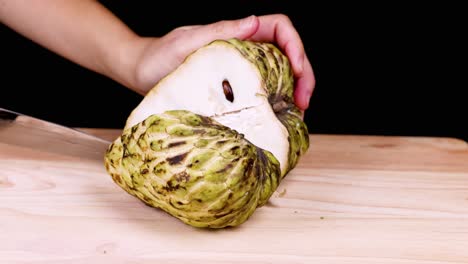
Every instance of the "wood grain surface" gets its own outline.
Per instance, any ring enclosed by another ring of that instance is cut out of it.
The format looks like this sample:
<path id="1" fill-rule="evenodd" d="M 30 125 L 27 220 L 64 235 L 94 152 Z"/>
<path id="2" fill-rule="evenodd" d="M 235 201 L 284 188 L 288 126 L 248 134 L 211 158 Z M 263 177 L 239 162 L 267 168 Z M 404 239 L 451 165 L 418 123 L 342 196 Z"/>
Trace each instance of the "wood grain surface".
<path id="1" fill-rule="evenodd" d="M 0 263 L 11 264 L 28 263 L 43 264 L 108 263 L 149 263 L 354 263 L 358 264 L 377 263 L 468 263 L 468 145 L 464 141 L 448 138 L 311 135 L 311 149 L 296 168 L 284 180 L 267 205 L 258 209 L 248 221 L 239 227 L 214 231 L 189 227 L 160 210 L 149 207 L 127 194 L 111 181 L 103 166 L 102 160 L 91 161 L 64 157 L 0 144 Z M 111 140 L 119 135 L 120 130 L 81 129 L 86 132 Z"/>

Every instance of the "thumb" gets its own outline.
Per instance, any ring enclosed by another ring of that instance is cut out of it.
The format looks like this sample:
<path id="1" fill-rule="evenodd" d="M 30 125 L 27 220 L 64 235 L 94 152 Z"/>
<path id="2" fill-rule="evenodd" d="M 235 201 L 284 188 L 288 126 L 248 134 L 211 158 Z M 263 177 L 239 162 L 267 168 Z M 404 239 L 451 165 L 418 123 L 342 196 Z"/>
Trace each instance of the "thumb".
<path id="1" fill-rule="evenodd" d="M 198 47 L 208 43 L 217 39 L 226 39 L 233 38 L 246 39 L 250 37 L 255 34 L 259 26 L 259 22 L 258 17 L 252 15 L 248 17 L 236 20 L 225 20 L 202 26 L 194 29 L 192 36 L 192 44 L 194 47 Z"/>

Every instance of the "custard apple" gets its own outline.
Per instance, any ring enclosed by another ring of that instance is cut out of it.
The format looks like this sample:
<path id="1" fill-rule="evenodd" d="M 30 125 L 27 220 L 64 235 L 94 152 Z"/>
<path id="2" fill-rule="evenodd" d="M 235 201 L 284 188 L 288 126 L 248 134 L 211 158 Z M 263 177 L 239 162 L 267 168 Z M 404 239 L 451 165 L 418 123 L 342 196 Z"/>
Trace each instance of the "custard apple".
<path id="1" fill-rule="evenodd" d="M 189 55 L 179 67 L 159 81 L 148 93 L 128 117 L 122 133 L 109 147 L 105 157 L 105 165 L 114 182 L 127 192 L 149 205 L 163 210 L 186 224 L 196 227 L 219 228 L 239 225 L 247 221 L 257 208 L 265 204 L 283 179 L 296 165 L 299 159 L 309 149 L 309 137 L 307 127 L 293 101 L 294 80 L 288 58 L 273 44 L 234 39 L 212 41 Z"/>

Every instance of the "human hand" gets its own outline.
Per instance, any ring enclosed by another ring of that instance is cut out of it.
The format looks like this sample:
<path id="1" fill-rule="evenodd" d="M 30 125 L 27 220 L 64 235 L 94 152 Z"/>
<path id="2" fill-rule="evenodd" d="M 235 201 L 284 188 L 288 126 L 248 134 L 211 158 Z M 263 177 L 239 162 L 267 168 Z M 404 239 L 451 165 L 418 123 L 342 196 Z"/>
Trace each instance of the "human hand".
<path id="1" fill-rule="evenodd" d="M 135 88 L 139 93 L 144 94 L 155 85 L 155 83 L 177 67 L 191 52 L 216 39 L 238 38 L 275 43 L 285 54 L 290 59 L 295 78 L 295 103 L 302 110 L 306 110 L 315 85 L 315 79 L 311 64 L 305 53 L 303 45 L 299 35 L 288 17 L 280 14 L 255 17 L 253 16 L 237 20 L 226 20 L 206 25 L 185 26 L 177 28 L 160 38 L 141 38 L 142 51 L 137 59 L 135 73 Z"/>

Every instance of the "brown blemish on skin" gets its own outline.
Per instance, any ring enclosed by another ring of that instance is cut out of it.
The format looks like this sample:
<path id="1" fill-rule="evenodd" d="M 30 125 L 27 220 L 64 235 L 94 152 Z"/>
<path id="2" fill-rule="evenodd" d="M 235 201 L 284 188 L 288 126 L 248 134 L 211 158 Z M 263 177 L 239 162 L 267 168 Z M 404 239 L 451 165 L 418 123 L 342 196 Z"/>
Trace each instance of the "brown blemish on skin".
<path id="1" fill-rule="evenodd" d="M 259 48 L 255 50 L 259 53 L 260 56 L 258 57 L 263 60 L 264 57 L 265 59 L 266 55 L 262 49 L 260 48 Z"/>
<path id="2" fill-rule="evenodd" d="M 228 164 L 223 168 L 215 172 L 218 173 L 223 173 L 227 171 L 233 167 L 233 165 L 234 164 L 230 163 Z"/>
<path id="3" fill-rule="evenodd" d="M 187 142 L 185 141 L 181 141 L 177 142 L 173 142 L 168 144 L 168 148 L 170 148 L 185 144 Z"/>
<path id="4" fill-rule="evenodd" d="M 227 142 L 227 140 L 221 140 L 217 142 L 216 143 L 217 146 L 221 146 Z"/>
<path id="5" fill-rule="evenodd" d="M 174 185 L 172 181 L 167 182 L 167 185 L 162 188 L 168 192 L 171 192 L 176 190 L 179 189 L 180 186 L 179 183 L 178 183 Z M 172 200 L 170 201 L 172 205 L 174 206 L 174 204 L 172 204 Z"/>
<path id="6" fill-rule="evenodd" d="M 195 134 L 204 134 L 206 131 L 202 129 L 194 129 L 193 132 Z"/>
<path id="7" fill-rule="evenodd" d="M 248 159 L 248 160 L 244 162 L 248 163 L 245 165 L 245 168 L 243 176 L 243 181 L 247 180 L 249 176 L 250 175 L 253 168 L 254 162 L 254 160 L 252 159 Z"/>
<path id="8" fill-rule="evenodd" d="M 273 109 L 275 113 L 281 112 L 283 110 L 287 109 L 289 105 L 283 100 L 279 101 L 273 104 Z"/>
<path id="9" fill-rule="evenodd" d="M 149 163 L 155 160 L 157 158 L 153 157 L 146 157 L 145 162 L 148 163 Z"/>
<path id="10" fill-rule="evenodd" d="M 166 171 L 163 166 L 166 164 L 166 161 L 163 161 L 161 162 L 154 167 L 153 172 L 153 173 L 158 174 L 164 174 Z"/>
<path id="11" fill-rule="evenodd" d="M 200 118 L 202 122 L 200 122 L 204 125 L 208 125 L 212 124 L 212 121 L 208 118 L 207 117 L 202 115 L 203 116 L 199 116 L 199 118 Z"/>
<path id="12" fill-rule="evenodd" d="M 162 168 L 159 168 L 159 169 L 152 171 L 155 172 L 157 174 L 162 174 L 166 173 L 166 170 Z"/>
<path id="13" fill-rule="evenodd" d="M 112 175 L 115 180 L 120 184 L 122 183 L 122 182 L 121 178 L 119 174 L 114 174 Z"/>
<path id="14" fill-rule="evenodd" d="M 189 153 L 184 153 L 179 155 L 178 155 L 171 157 L 170 157 L 166 159 L 169 163 L 171 165 L 180 164 L 185 158 L 188 154 Z"/>
<path id="15" fill-rule="evenodd" d="M 175 180 L 178 182 L 188 182 L 190 178 L 190 175 L 185 171 L 183 171 L 175 175 Z"/>

